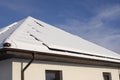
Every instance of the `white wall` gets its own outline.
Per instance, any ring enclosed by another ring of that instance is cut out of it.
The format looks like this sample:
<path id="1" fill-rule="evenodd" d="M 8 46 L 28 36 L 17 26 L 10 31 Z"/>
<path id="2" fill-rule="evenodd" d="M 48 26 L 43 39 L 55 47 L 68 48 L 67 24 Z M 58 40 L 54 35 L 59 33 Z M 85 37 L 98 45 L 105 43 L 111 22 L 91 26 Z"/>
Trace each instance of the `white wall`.
<path id="1" fill-rule="evenodd" d="M 81 65 L 73 64 L 58 63 L 56 62 L 57 63 L 50 62 L 34 61 L 35 62 L 31 64 L 33 65 L 29 65 L 31 66 L 25 71 L 25 80 L 45 80 L 45 70 L 62 70 L 63 74 L 63 80 L 103 80 L 103 77 L 102 72 L 111 72 L 112 76 L 112 80 L 119 80 L 119 74 L 118 69 L 110 68 L 106 67 L 90 66 Z M 21 80 L 21 67 L 26 65 L 28 63 L 24 60 L 22 60 L 14 59 L 13 62 L 13 79 L 11 80 Z M 23 62 L 25 63 L 22 63 Z"/>
<path id="2" fill-rule="evenodd" d="M 11 60 L 3 60 L 5 61 L 0 61 L 0 80 L 12 80 L 12 64 Z"/>

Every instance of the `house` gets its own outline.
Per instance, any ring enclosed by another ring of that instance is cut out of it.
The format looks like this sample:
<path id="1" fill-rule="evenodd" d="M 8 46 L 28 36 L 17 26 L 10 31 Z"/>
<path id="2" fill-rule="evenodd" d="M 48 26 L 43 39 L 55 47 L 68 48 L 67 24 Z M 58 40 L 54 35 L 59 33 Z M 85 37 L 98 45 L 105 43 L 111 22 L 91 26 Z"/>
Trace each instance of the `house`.
<path id="1" fill-rule="evenodd" d="M 114 52 L 99 46 L 95 44 L 83 39 L 79 37 L 66 32 L 48 24 L 41 21 L 33 18 L 31 17 L 27 17 L 27 18 L 20 21 L 14 23 L 0 30 L 0 80 L 120 80 L 120 55 Z"/>

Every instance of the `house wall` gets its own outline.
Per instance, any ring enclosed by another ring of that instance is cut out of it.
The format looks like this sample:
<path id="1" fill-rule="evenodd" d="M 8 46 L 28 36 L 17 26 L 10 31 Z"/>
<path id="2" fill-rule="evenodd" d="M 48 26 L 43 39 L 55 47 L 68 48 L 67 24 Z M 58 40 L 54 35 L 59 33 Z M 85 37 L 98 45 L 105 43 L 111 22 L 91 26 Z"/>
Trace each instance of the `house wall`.
<path id="1" fill-rule="evenodd" d="M 10 60 L 3 60 L 5 61 L 0 61 L 0 80 L 12 80 L 12 61 Z"/>
<path id="2" fill-rule="evenodd" d="M 105 72 L 111 72 L 112 76 L 112 80 L 119 80 L 119 72 L 117 68 L 104 67 L 98 66 L 83 65 L 66 63 L 50 62 L 38 61 L 34 61 L 28 68 L 25 72 L 25 80 L 45 80 L 45 70 L 62 70 L 63 78 L 63 80 L 103 80 L 103 76 L 102 73 Z M 13 64 L 12 62 L 13 68 L 12 67 L 13 71 L 13 79 L 11 80 L 21 80 L 21 71 L 22 67 L 24 67 L 27 63 L 28 61 L 20 59 L 13 59 Z"/>

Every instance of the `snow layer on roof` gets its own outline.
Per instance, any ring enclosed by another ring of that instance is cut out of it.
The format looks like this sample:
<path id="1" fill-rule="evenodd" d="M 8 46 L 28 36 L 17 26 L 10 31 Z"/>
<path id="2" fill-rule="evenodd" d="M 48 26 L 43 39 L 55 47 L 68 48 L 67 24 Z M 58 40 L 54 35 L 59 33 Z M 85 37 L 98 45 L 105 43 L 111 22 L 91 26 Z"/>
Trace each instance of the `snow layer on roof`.
<path id="1" fill-rule="evenodd" d="M 55 54 L 59 53 L 63 55 L 75 56 L 77 55 L 77 57 L 91 58 L 100 59 L 104 60 L 109 59 L 111 62 L 111 59 L 120 59 L 120 55 L 116 53 L 104 48 L 92 43 L 77 36 L 73 35 L 55 27 L 41 21 L 33 18 L 31 17 L 29 17 L 21 21 L 14 23 L 13 24 L 9 26 L 4 28 L 5 29 L 0 30 L 0 47 L 3 48 L 3 44 L 7 42 L 10 43 L 11 43 L 12 46 L 10 48 L 22 49 L 26 50 L 30 50 L 44 52 L 55 53 Z M 75 54 L 73 53 L 77 53 L 78 54 Z M 83 56 L 81 55 L 86 54 Z M 92 57 L 90 56 L 91 54 L 92 56 Z M 87 55 L 86 57 L 84 56 Z"/>
<path id="2" fill-rule="evenodd" d="M 24 20 L 20 20 L 22 21 L 16 22 L 8 26 L 1 29 L 0 30 L 0 46 L 2 49 L 4 41 L 6 41 L 8 38 L 9 40 L 9 38 L 11 35 L 18 27 L 19 26 L 23 23 L 21 22 L 24 22 Z"/>

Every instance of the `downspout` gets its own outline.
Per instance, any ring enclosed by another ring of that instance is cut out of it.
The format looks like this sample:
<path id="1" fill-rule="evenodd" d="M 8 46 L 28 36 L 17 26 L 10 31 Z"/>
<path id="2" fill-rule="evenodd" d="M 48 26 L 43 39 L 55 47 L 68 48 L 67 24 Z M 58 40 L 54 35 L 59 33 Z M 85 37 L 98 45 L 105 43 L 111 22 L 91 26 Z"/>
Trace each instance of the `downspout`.
<path id="1" fill-rule="evenodd" d="M 24 75 L 25 71 L 31 64 L 34 60 L 35 55 L 34 57 L 35 53 L 32 53 L 32 58 L 28 64 L 21 70 L 21 80 L 24 80 L 24 76 L 26 75 Z"/>

